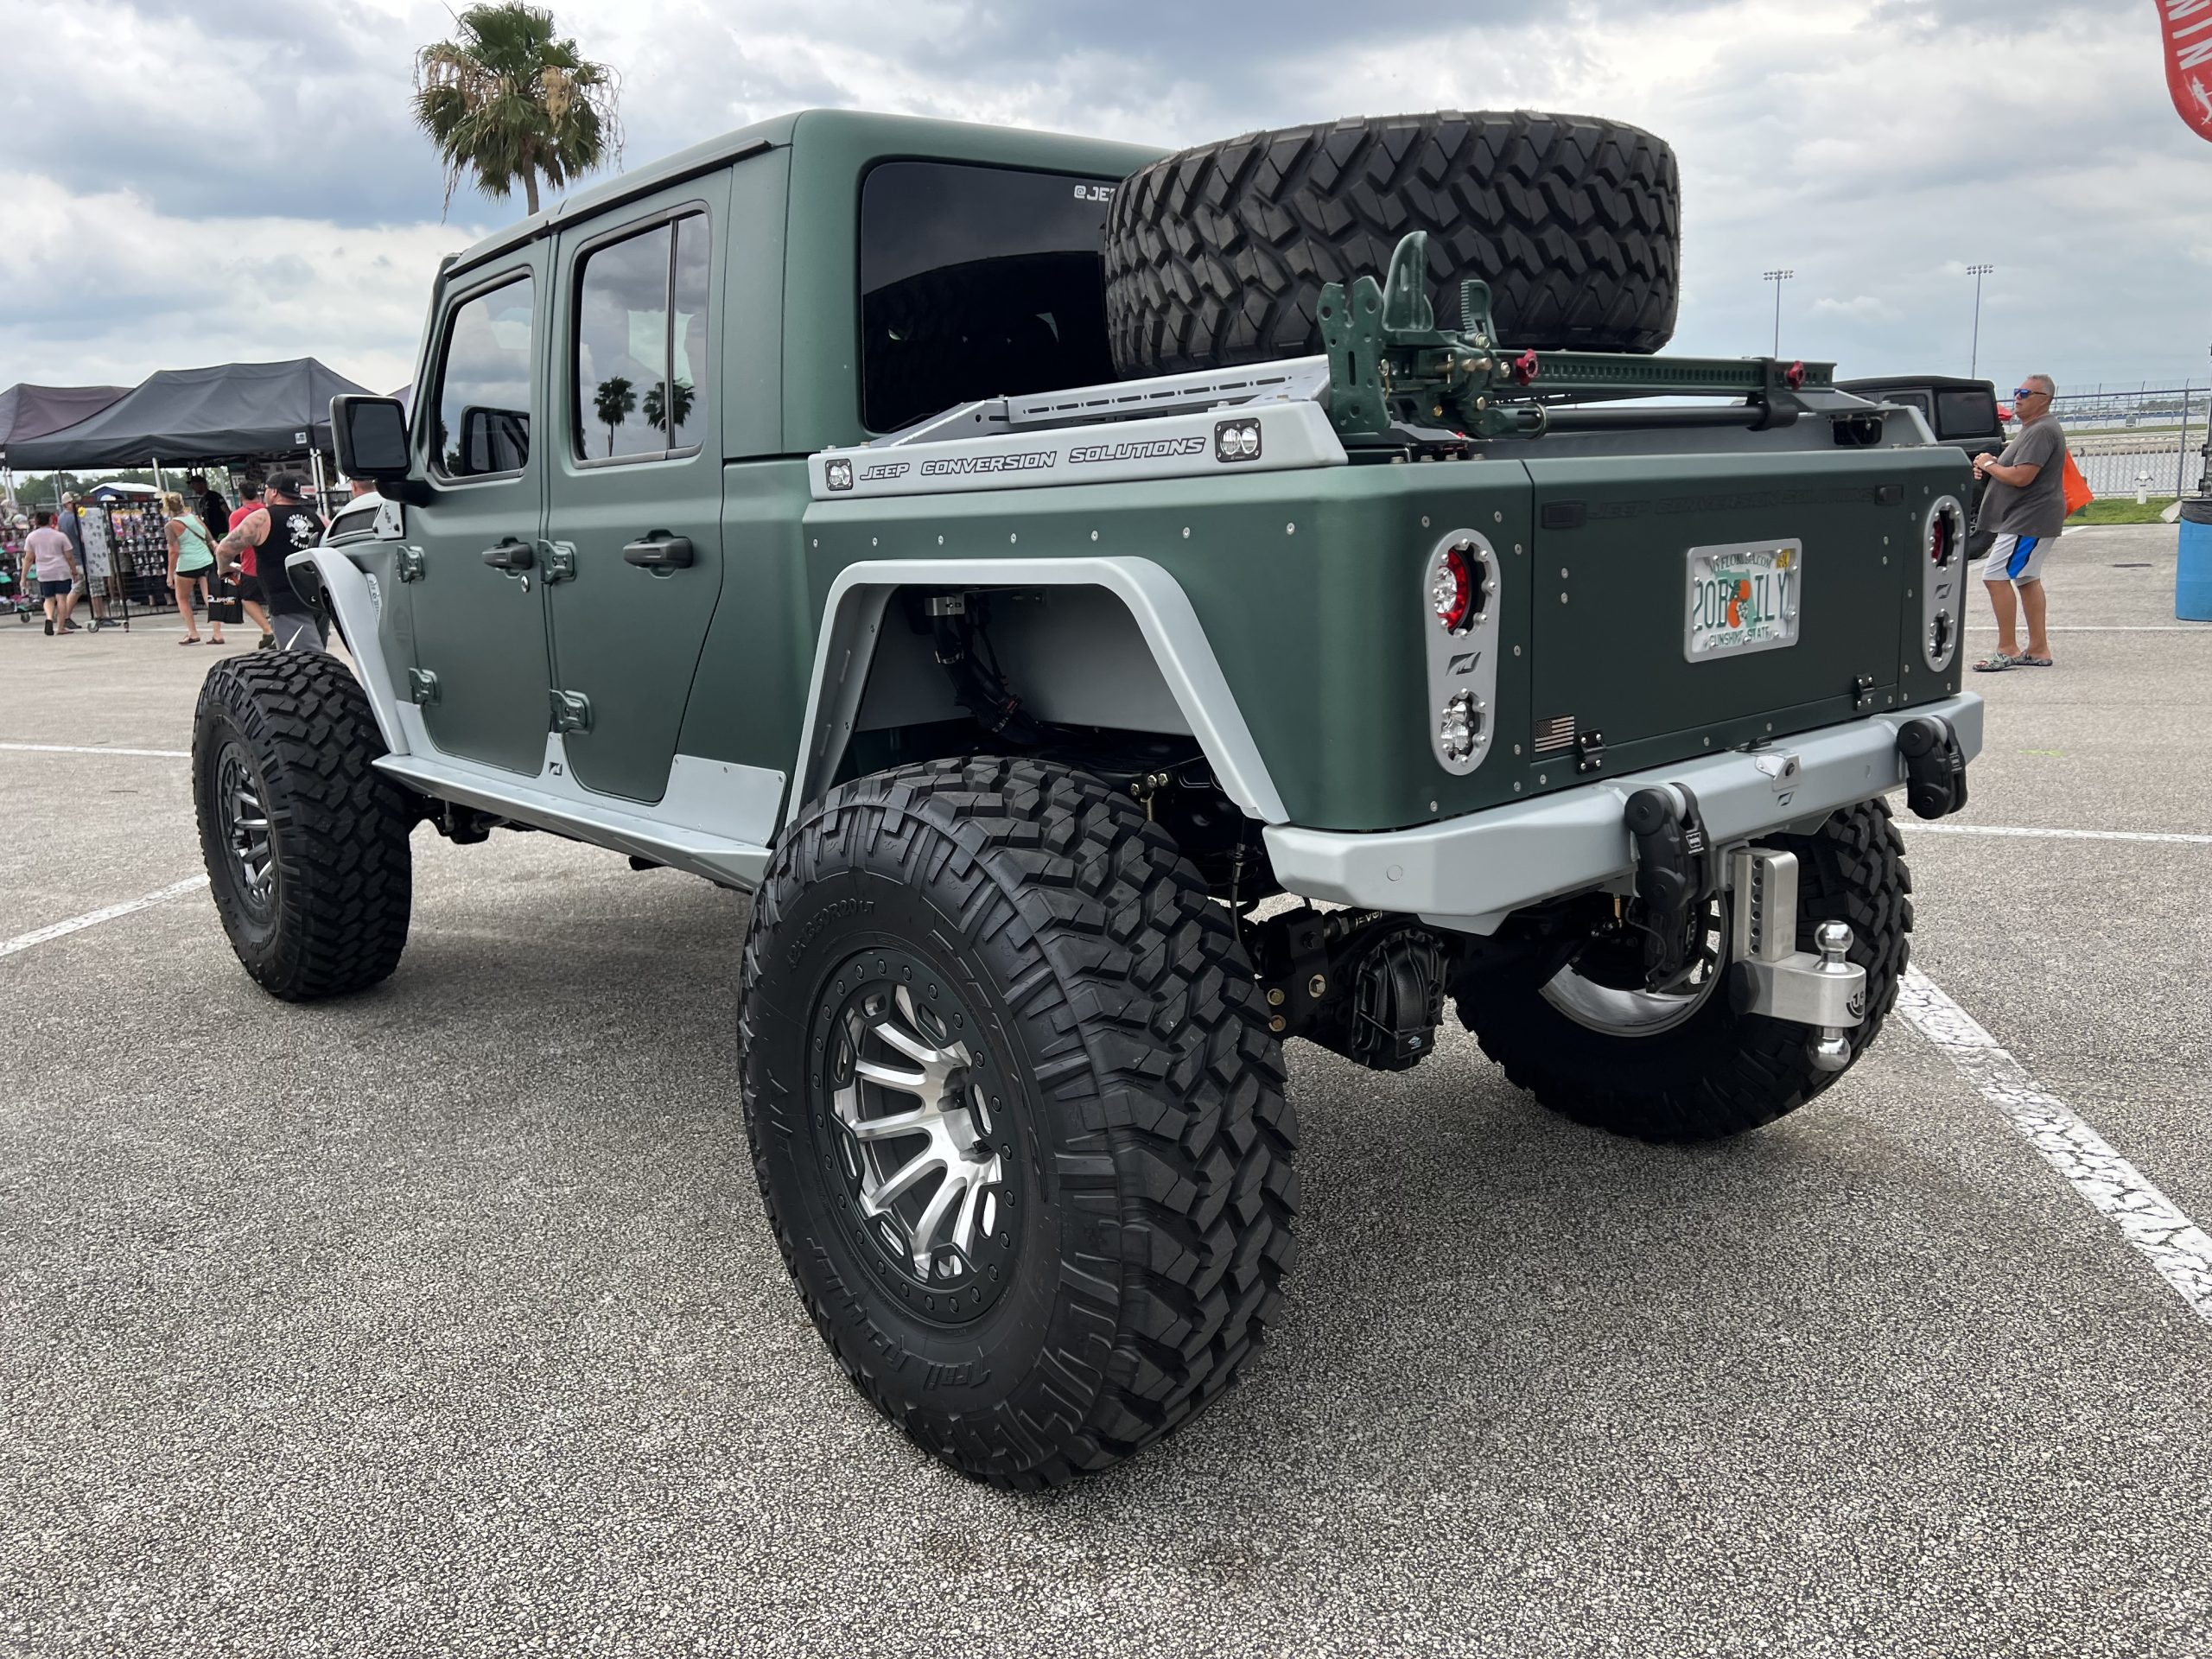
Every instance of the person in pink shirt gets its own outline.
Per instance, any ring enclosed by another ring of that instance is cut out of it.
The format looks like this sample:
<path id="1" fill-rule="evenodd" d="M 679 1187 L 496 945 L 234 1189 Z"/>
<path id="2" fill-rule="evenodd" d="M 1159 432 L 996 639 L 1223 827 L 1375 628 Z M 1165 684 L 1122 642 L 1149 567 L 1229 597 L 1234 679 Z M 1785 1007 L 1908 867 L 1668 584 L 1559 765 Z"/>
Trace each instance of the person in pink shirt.
<path id="1" fill-rule="evenodd" d="M 76 553 L 68 537 L 54 525 L 54 513 L 49 510 L 39 510 L 35 516 L 35 526 L 25 541 L 25 553 L 33 564 L 46 615 L 45 634 L 66 637 L 75 587 L 80 573 Z"/>

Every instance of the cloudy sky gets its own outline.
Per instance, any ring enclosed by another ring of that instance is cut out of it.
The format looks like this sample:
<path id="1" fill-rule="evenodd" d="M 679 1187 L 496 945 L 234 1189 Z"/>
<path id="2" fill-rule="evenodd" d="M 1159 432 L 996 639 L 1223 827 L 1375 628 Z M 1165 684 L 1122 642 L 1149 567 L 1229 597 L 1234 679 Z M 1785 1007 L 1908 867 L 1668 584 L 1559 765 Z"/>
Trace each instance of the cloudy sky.
<path id="1" fill-rule="evenodd" d="M 621 71 L 629 165 L 769 114 L 816 105 L 855 106 L 1070 130 L 1173 146 L 1309 118 L 1438 108 L 1544 107 L 1627 118 L 1669 137 L 1681 155 L 1686 197 L 1681 351 L 1728 355 L 1765 349 L 1772 321 L 1765 268 L 1795 268 L 1783 298 L 1784 349 L 1857 372 L 1967 370 L 1975 260 L 1998 266 L 1983 295 L 1981 369 L 2001 380 L 2046 368 L 2065 385 L 2205 383 L 2212 362 L 2212 148 L 2183 127 L 2166 100 L 2152 0 L 1476 0 L 1427 9 L 1287 0 L 1254 6 L 1177 0 L 816 0 L 804 7 L 753 0 L 561 0 L 556 14 L 587 53 Z M 0 96 L 0 383 L 132 383 L 156 368 L 310 354 L 379 391 L 408 380 L 435 259 L 522 211 L 463 190 L 442 223 L 440 169 L 407 116 L 412 49 L 450 30 L 444 6 L 383 0 L 0 0 L 0 35 L 14 49 Z"/>

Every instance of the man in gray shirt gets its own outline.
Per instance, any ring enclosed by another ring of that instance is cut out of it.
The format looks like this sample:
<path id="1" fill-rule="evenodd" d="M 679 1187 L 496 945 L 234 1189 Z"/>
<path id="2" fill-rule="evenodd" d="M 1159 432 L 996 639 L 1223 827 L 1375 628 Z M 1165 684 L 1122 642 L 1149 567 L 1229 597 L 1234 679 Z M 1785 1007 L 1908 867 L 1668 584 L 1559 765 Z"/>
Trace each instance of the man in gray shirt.
<path id="1" fill-rule="evenodd" d="M 1999 671 L 2018 666 L 2051 666 L 2046 626 L 2046 597 L 2040 575 L 2048 547 L 2060 534 L 2066 514 L 2064 498 L 2065 435 L 2051 410 L 2056 385 L 2048 375 L 2034 374 L 2016 389 L 2014 409 L 2021 428 L 2000 456 L 1984 452 L 1973 458 L 1976 474 L 1990 480 L 1976 527 L 1995 536 L 1983 569 L 1999 633 L 1997 651 L 1974 665 L 1980 671 Z M 2029 640 L 2024 652 L 2018 647 L 2017 615 L 2024 611 Z"/>

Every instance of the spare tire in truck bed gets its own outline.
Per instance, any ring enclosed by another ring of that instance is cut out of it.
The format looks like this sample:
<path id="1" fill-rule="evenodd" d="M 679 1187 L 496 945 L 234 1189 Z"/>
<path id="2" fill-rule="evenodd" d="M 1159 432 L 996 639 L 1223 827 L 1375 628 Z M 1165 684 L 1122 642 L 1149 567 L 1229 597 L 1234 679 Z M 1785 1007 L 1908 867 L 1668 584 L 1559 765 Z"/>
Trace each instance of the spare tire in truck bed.
<path id="1" fill-rule="evenodd" d="M 1397 240 L 1409 230 L 1428 231 L 1429 273 L 1440 327 L 1459 327 L 1459 282 L 1471 276 L 1489 282 L 1500 337 L 1509 345 L 1654 353 L 1669 340 L 1676 318 L 1680 181 L 1671 146 L 1637 127 L 1594 118 L 1535 112 L 1449 112 L 1363 118 L 1257 132 L 1173 154 L 1131 175 L 1117 191 L 1109 213 L 1105 255 L 1107 315 L 1116 371 L 1132 378 L 1225 366 L 1323 350 L 1315 314 L 1324 284 L 1382 274 Z"/>

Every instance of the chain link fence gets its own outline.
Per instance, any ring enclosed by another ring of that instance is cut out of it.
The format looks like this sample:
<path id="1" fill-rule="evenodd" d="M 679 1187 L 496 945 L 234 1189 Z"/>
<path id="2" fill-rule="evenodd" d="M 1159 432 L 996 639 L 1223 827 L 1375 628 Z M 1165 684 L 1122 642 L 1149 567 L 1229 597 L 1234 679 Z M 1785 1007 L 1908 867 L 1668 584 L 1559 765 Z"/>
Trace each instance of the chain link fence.
<path id="1" fill-rule="evenodd" d="M 2203 486 L 2206 468 L 2205 444 L 2212 419 L 2212 390 L 2187 387 L 2064 393 L 2054 399 L 2053 410 L 2066 430 L 2069 449 L 2092 489 L 2099 497 L 2168 497 L 2195 493 Z"/>

